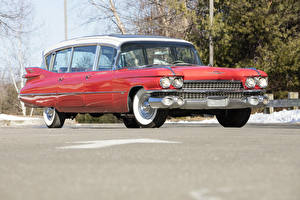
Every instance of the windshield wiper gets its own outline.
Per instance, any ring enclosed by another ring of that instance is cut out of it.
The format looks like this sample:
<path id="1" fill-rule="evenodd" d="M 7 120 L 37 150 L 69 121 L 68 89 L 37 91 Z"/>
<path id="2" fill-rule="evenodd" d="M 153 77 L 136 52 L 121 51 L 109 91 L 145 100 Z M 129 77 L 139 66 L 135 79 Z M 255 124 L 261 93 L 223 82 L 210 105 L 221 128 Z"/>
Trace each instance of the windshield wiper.
<path id="1" fill-rule="evenodd" d="M 158 64 L 147 64 L 149 65 L 143 65 L 138 67 L 141 68 L 152 67 L 156 66 L 166 66 L 168 65 Z"/>
<path id="2" fill-rule="evenodd" d="M 186 62 L 179 60 L 177 60 L 171 63 L 176 66 L 182 66 L 186 65 L 187 66 L 191 66 L 195 64 L 187 63 Z"/>
<path id="3" fill-rule="evenodd" d="M 178 63 L 174 64 L 174 66 L 194 66 L 196 64 L 186 63 Z"/>

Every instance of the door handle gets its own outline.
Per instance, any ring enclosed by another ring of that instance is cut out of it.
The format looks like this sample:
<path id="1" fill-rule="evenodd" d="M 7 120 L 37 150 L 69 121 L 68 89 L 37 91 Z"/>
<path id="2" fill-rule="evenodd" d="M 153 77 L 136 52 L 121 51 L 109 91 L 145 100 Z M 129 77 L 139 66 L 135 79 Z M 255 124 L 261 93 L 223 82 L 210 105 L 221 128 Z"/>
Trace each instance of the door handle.
<path id="1" fill-rule="evenodd" d="M 62 81 L 65 79 L 62 77 L 61 77 L 57 80 Z"/>
<path id="2" fill-rule="evenodd" d="M 86 75 L 85 78 L 86 80 L 90 78 L 92 76 L 90 75 Z"/>

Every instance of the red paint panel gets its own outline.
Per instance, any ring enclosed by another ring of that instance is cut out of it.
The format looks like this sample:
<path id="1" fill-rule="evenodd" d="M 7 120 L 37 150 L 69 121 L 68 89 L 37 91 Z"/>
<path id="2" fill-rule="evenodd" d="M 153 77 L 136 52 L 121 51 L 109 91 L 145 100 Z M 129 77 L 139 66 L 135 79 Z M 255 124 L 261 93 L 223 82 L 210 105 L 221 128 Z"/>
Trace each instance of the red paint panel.
<path id="1" fill-rule="evenodd" d="M 94 72 L 87 72 L 86 74 L 85 87 L 84 102 L 86 109 L 89 112 L 111 112 L 113 105 L 112 98 L 113 92 L 112 85 L 113 71 L 96 71 Z"/>
<path id="2" fill-rule="evenodd" d="M 58 79 L 56 80 L 58 85 L 57 90 L 57 100 L 56 107 L 61 111 L 65 111 L 65 108 L 73 108 L 82 107 L 84 106 L 83 99 L 83 95 L 79 93 L 85 92 L 84 91 L 85 72 L 76 72 L 72 73 L 58 73 L 56 78 Z"/>
<path id="3" fill-rule="evenodd" d="M 56 96 L 52 95 L 50 95 L 46 96 L 42 94 L 55 94 L 57 90 L 57 74 L 52 72 L 47 71 L 40 68 L 26 68 L 27 74 L 27 76 L 32 76 L 29 74 L 35 74 L 34 78 L 27 79 L 25 86 L 21 89 L 20 94 L 39 94 L 41 95 L 31 96 L 21 96 L 20 98 L 24 103 L 32 106 L 43 107 L 55 107 L 56 105 Z M 38 75 L 40 76 L 35 76 Z"/>
<path id="4" fill-rule="evenodd" d="M 113 112 L 128 112 L 128 96 L 131 88 L 138 87 L 142 87 L 147 90 L 154 89 L 161 89 L 159 82 L 161 77 L 168 76 L 174 76 L 170 69 L 162 68 L 143 68 L 141 69 L 123 69 L 114 71 L 113 84 L 113 89 L 116 93 L 113 94 Z M 124 93 L 118 93 L 115 91 L 124 91 Z"/>

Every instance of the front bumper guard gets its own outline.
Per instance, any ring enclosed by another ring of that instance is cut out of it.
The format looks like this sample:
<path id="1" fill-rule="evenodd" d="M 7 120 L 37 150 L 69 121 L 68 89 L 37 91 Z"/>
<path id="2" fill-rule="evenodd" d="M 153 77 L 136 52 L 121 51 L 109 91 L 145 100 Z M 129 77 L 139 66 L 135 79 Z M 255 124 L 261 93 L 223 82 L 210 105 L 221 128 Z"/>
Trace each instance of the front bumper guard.
<path id="1" fill-rule="evenodd" d="M 267 96 L 254 96 L 246 97 L 239 99 L 231 99 L 227 97 L 213 96 L 208 97 L 204 99 L 182 99 L 181 97 L 175 96 L 168 96 L 164 97 L 149 97 L 148 101 L 151 107 L 154 108 L 161 108 L 176 109 L 174 108 L 183 109 L 234 109 L 254 107 L 263 107 L 269 103 L 269 100 Z"/>

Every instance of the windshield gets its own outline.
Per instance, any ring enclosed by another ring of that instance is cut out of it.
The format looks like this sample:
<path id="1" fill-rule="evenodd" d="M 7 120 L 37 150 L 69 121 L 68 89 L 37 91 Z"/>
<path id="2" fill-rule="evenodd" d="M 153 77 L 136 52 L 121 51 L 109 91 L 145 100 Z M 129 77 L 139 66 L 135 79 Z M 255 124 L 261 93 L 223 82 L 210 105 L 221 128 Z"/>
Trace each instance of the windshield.
<path id="1" fill-rule="evenodd" d="M 176 42 L 172 43 L 168 42 L 134 42 L 128 43 L 123 44 L 121 48 L 121 52 L 119 61 L 118 66 L 120 68 L 144 67 L 158 65 L 202 65 L 202 63 L 197 52 L 194 47 L 194 46 L 188 43 L 180 43 Z"/>

